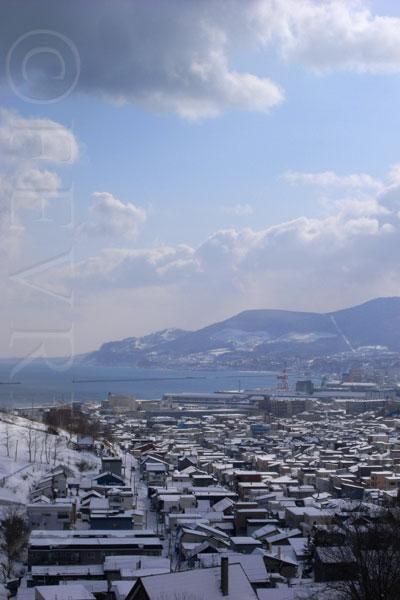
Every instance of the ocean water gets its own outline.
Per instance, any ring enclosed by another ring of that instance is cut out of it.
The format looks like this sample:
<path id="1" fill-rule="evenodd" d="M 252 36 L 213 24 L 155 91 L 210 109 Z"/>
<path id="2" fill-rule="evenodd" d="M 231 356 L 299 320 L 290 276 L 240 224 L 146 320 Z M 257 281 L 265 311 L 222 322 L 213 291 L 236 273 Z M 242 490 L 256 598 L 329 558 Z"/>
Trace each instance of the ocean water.
<path id="1" fill-rule="evenodd" d="M 108 393 L 132 394 L 138 398 L 149 399 L 160 399 L 164 393 L 191 392 L 212 392 L 220 390 L 229 390 L 263 388 L 276 388 L 276 374 L 268 372 L 171 370 L 142 369 L 127 367 L 97 367 L 75 364 L 64 370 L 59 366 L 59 370 L 42 362 L 34 362 L 25 365 L 11 361 L 0 361 L 0 405 L 9 407 L 36 404 L 51 404 L 55 402 L 69 402 L 73 400 L 86 401 L 97 401 L 106 397 Z"/>

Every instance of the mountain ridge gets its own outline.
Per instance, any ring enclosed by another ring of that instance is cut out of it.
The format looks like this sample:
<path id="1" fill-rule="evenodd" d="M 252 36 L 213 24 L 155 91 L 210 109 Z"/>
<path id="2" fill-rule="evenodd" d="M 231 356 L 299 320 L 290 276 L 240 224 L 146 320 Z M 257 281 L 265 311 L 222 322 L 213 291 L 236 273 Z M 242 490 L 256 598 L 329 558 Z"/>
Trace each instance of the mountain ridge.
<path id="1" fill-rule="evenodd" d="M 104 343 L 98 350 L 83 356 L 84 362 L 97 365 L 166 366 L 207 366 L 216 367 L 242 364 L 243 368 L 254 367 L 268 357 L 297 357 L 302 358 L 332 355 L 343 352 L 355 352 L 362 348 L 374 348 L 378 351 L 400 352 L 400 296 L 376 298 L 355 306 L 325 313 L 274 309 L 253 309 L 242 311 L 236 315 L 193 331 L 172 328 L 156 332 L 140 337 L 128 337 L 122 340 Z"/>

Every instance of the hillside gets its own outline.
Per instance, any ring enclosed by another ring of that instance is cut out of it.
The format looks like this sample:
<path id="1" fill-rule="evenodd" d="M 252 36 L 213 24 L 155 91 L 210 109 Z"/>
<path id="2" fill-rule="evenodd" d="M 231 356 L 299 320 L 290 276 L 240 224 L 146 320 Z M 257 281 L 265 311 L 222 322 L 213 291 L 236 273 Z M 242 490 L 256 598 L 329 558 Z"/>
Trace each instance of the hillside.
<path id="1" fill-rule="evenodd" d="M 30 488 L 47 472 L 59 464 L 66 465 L 72 472 L 79 473 L 78 464 L 83 460 L 97 469 L 100 460 L 93 454 L 85 452 L 78 452 L 70 448 L 68 444 L 69 434 L 52 435 L 44 424 L 20 417 L 4 412 L 0 412 L 0 502 L 27 503 Z"/>
<path id="2" fill-rule="evenodd" d="M 357 306 L 329 313 L 299 312 L 267 309 L 263 310 L 249 310 L 225 320 L 191 332 L 175 329 L 162 331 L 140 338 L 127 338 L 123 340 L 104 344 L 99 350 L 84 356 L 84 362 L 97 365 L 168 366 L 173 364 L 183 366 L 219 366 L 243 363 L 243 367 L 254 366 L 267 357 L 304 357 L 326 356 L 349 351 L 353 352 L 365 347 L 374 348 L 378 351 L 400 352 L 400 297 L 388 298 L 378 298 Z"/>

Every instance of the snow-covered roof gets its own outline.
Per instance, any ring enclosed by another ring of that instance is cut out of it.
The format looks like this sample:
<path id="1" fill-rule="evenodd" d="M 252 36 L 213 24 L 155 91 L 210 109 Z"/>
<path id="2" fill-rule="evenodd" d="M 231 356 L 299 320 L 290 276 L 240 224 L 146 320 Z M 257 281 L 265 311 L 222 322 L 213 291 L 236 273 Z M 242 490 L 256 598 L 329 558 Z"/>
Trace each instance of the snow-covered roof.
<path id="1" fill-rule="evenodd" d="M 170 570 L 170 559 L 168 558 L 143 555 L 124 555 L 118 556 L 107 556 L 104 560 L 104 571 L 117 571 L 128 568 L 135 569 L 143 568 L 156 569 L 164 568 L 165 569 Z"/>
<path id="2" fill-rule="evenodd" d="M 269 578 L 262 554 L 248 554 L 231 553 L 226 555 L 228 558 L 230 564 L 240 563 L 247 577 L 251 583 L 265 582 Z M 198 557 L 200 562 L 204 567 L 219 566 L 221 561 L 221 554 L 203 554 Z"/>
<path id="3" fill-rule="evenodd" d="M 212 510 L 215 511 L 220 511 L 224 512 L 227 509 L 231 507 L 234 503 L 231 499 L 227 498 L 223 498 L 217 502 L 212 506 Z"/>
<path id="4" fill-rule="evenodd" d="M 220 598 L 227 600 L 251 600 L 257 598 L 240 564 L 229 565 L 228 571 L 229 593 L 225 596 L 222 595 L 221 586 L 221 571 L 220 567 L 205 569 L 200 569 L 146 577 L 141 578 L 142 585 L 150 598 L 154 598 L 161 597 L 165 600 L 172 600 L 186 593 L 190 596 L 196 590 L 196 600 L 208 600 Z"/>
<path id="5" fill-rule="evenodd" d="M 91 593 L 81 584 L 77 584 L 62 585 L 37 586 L 36 589 L 38 597 L 44 600 L 95 600 L 95 596 Z"/>
<path id="6" fill-rule="evenodd" d="M 267 536 L 278 532 L 278 528 L 274 525 L 268 524 L 253 532 L 253 536 L 257 539 L 260 539 Z"/>
<path id="7" fill-rule="evenodd" d="M 114 593 L 116 600 L 124 600 L 129 593 L 133 586 L 135 582 L 134 580 L 117 580 L 112 582 L 111 591 Z"/>
<path id="8" fill-rule="evenodd" d="M 252 545 L 257 546 L 261 545 L 261 541 L 257 540 L 250 536 L 235 536 L 230 538 L 233 545 Z"/>
<path id="9" fill-rule="evenodd" d="M 108 509 L 109 507 L 109 502 L 108 498 L 102 497 L 92 497 L 90 500 L 90 510 L 101 510 Z"/>
<path id="10" fill-rule="evenodd" d="M 77 565 L 47 565 L 31 566 L 31 572 L 33 576 L 67 576 L 81 577 L 86 576 L 102 576 L 104 572 L 102 565 L 98 564 L 81 564 Z"/>
<path id="11" fill-rule="evenodd" d="M 93 594 L 101 594 L 104 596 L 108 591 L 108 582 L 105 580 L 99 580 L 87 579 L 82 580 L 76 579 L 78 580 L 74 580 L 74 583 L 83 585 L 87 591 Z M 68 585 L 71 583 L 68 581 L 61 581 L 59 585 Z"/>
<path id="12" fill-rule="evenodd" d="M 295 537 L 288 540 L 290 545 L 293 549 L 296 555 L 296 557 L 301 557 L 305 555 L 306 553 L 306 548 L 308 540 L 308 538 L 306 537 Z"/>

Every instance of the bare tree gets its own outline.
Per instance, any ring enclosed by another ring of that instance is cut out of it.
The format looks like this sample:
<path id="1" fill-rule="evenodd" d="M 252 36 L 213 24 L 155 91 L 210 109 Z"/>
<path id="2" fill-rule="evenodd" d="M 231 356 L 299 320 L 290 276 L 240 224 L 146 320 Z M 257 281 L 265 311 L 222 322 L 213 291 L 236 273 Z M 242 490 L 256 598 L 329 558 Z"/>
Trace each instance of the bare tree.
<path id="1" fill-rule="evenodd" d="M 23 436 L 26 444 L 26 447 L 28 455 L 28 459 L 30 463 L 31 463 L 33 459 L 34 439 L 34 431 L 31 425 L 29 425 L 26 429 Z"/>
<path id="2" fill-rule="evenodd" d="M 39 443 L 39 438 L 38 431 L 35 430 L 33 436 L 33 462 L 37 463 L 37 455 Z"/>
<path id="3" fill-rule="evenodd" d="M 59 452 L 61 443 L 61 438 L 60 440 L 59 436 L 56 436 L 54 440 L 53 447 L 53 464 L 55 465 L 59 456 Z"/>
<path id="4" fill-rule="evenodd" d="M 13 437 L 11 431 L 11 429 L 8 423 L 6 423 L 5 429 L 4 433 L 3 444 L 5 448 L 7 457 L 10 458 L 12 447 L 12 441 Z"/>
<path id="5" fill-rule="evenodd" d="M 43 456 L 45 449 L 45 445 L 46 435 L 45 435 L 43 436 L 42 437 L 40 447 L 40 458 L 39 458 L 41 465 L 43 462 Z"/>
<path id="6" fill-rule="evenodd" d="M 342 523 L 338 523 L 335 527 L 334 536 L 336 540 L 340 537 L 342 543 L 333 545 L 325 536 L 326 545 L 320 540 L 316 542 L 316 550 L 321 549 L 321 542 L 323 554 L 330 563 L 337 565 L 338 572 L 343 568 L 347 575 L 329 586 L 335 591 L 337 600 L 391 600 L 395 598 L 400 598 L 400 513 L 396 510 L 384 509 L 374 513 L 355 513 Z"/>
<path id="7" fill-rule="evenodd" d="M 45 460 L 47 464 L 51 464 L 52 451 L 53 445 L 55 438 L 55 436 L 51 435 L 50 434 L 46 432 L 44 438 L 44 446 Z"/>
<path id="8" fill-rule="evenodd" d="M 21 559 L 27 544 L 29 529 L 24 515 L 21 510 L 13 506 L 9 506 L 4 512 L 0 522 L 0 539 L 1 561 L 0 567 L 3 580 L 5 581 L 13 575 L 13 571 L 15 567 L 15 563 Z"/>

